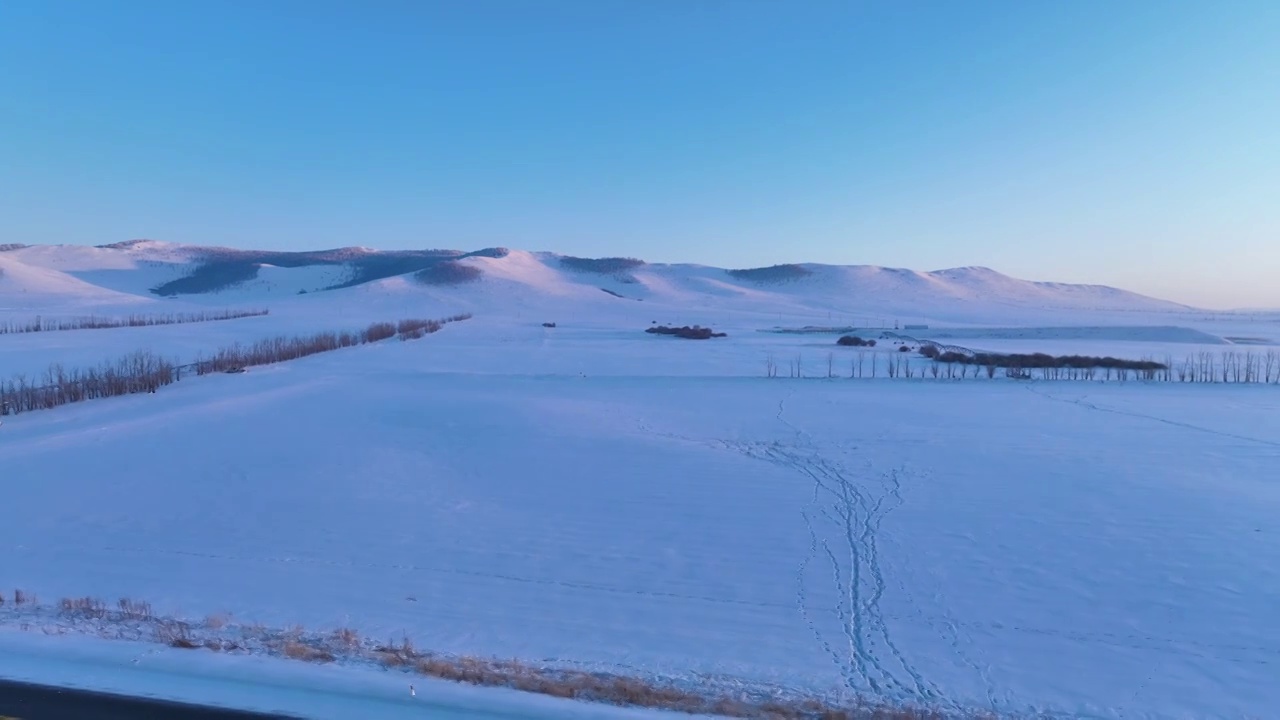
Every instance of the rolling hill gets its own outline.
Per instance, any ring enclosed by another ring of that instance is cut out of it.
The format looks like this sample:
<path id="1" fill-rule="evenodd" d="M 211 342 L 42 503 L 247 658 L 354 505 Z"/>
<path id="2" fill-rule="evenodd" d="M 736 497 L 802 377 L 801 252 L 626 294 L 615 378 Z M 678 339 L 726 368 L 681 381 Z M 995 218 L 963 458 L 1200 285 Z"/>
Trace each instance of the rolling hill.
<path id="1" fill-rule="evenodd" d="M 360 292 L 413 293 L 446 303 L 485 309 L 521 307 L 554 309 L 571 299 L 574 307 L 617 308 L 619 303 L 644 302 L 665 307 L 815 317 L 826 315 L 849 322 L 1028 322 L 1063 313 L 1182 313 L 1192 308 L 1107 286 L 1035 282 L 1010 277 L 987 268 L 969 267 L 923 272 L 898 268 L 796 264 L 750 269 L 728 269 L 686 264 L 652 264 L 629 258 L 579 258 L 551 253 L 491 248 L 473 252 L 450 250 L 380 251 L 357 247 L 308 252 L 262 251 L 179 245 L 153 241 L 134 241 L 104 246 L 14 246 L 0 254 L 0 307 L 121 305 L 175 299 L 193 303 L 227 303 L 275 301 L 316 293 Z"/>

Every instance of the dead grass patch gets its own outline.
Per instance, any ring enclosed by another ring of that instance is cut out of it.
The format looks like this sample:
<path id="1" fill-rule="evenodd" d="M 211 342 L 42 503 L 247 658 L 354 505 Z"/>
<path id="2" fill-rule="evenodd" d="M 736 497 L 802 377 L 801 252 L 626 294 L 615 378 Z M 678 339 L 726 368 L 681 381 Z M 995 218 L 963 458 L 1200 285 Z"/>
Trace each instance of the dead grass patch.
<path id="1" fill-rule="evenodd" d="M 121 598 L 117 604 L 119 610 L 124 618 L 135 620 L 147 620 L 153 618 L 153 613 L 151 605 L 147 602 L 137 601 L 127 598 Z"/>
<path id="2" fill-rule="evenodd" d="M 175 648 L 186 649 L 194 649 L 201 646 L 191 637 L 190 625 L 180 621 L 166 620 L 155 623 L 154 631 L 156 641 Z"/>
<path id="3" fill-rule="evenodd" d="M 331 662 L 336 660 L 336 656 L 327 650 L 309 645 L 301 642 L 290 641 L 283 644 L 282 651 L 284 656 L 292 659 L 310 662 Z"/>
<path id="4" fill-rule="evenodd" d="M 148 603 L 123 598 L 117 603 L 118 613 L 97 598 L 83 597 L 59 600 L 56 610 L 66 618 L 93 618 L 100 621 L 88 626 L 67 622 L 41 628 L 45 633 L 74 631 L 95 632 L 104 637 L 133 637 L 128 633 L 151 632 L 153 641 L 175 648 L 192 649 L 202 648 L 215 652 L 257 652 L 309 663 L 348 661 L 372 663 L 427 677 L 479 686 L 502 687 L 565 699 L 729 717 L 769 720 L 942 720 L 953 718 L 995 720 L 995 716 L 918 707 L 890 706 L 857 699 L 837 702 L 821 697 L 771 693 L 764 689 L 741 690 L 725 684 L 692 687 L 662 679 L 539 666 L 516 660 L 440 655 L 419 650 L 407 636 L 378 645 L 363 639 L 354 629 L 345 627 L 323 633 L 309 632 L 299 625 L 287 629 L 269 628 L 259 624 L 233 624 L 227 615 L 215 614 L 193 624 L 172 618 L 156 617 Z M 17 589 L 13 595 L 14 605 L 38 608 L 34 595 Z M 124 627 L 114 627 L 104 623 L 122 623 Z M 24 631 L 31 625 L 21 622 Z"/>
<path id="5" fill-rule="evenodd" d="M 59 601 L 59 611 L 66 615 L 76 615 L 89 618 L 100 619 L 106 617 L 107 613 L 106 604 L 100 599 L 89 597 L 63 598 Z"/>

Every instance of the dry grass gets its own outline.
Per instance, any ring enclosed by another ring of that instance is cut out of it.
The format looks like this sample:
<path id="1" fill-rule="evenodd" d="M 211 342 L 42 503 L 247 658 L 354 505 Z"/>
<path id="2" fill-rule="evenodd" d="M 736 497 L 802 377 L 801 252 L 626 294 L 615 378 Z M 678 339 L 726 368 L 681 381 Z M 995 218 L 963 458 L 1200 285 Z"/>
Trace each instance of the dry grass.
<path id="1" fill-rule="evenodd" d="M 853 707 L 838 707 L 817 699 L 789 701 L 718 697 L 638 678 L 593 673 L 538 668 L 515 661 L 497 661 L 465 657 L 455 658 L 419 657 L 411 663 L 412 671 L 424 676 L 481 686 L 503 687 L 557 697 L 627 706 L 662 709 L 695 714 L 708 714 L 744 718 L 766 718 L 770 720 L 943 720 L 947 716 L 936 710 L 920 708 L 860 705 Z M 389 666 L 409 665 L 403 653 L 395 653 L 383 648 Z"/>
<path id="2" fill-rule="evenodd" d="M 156 623 L 154 632 L 156 641 L 175 648 L 186 649 L 194 649 L 200 646 L 191 636 L 189 625 L 183 622 L 171 620 L 164 620 Z"/>
<path id="3" fill-rule="evenodd" d="M 124 618 L 134 620 L 147 620 L 153 618 L 152 607 L 148 602 L 136 601 L 129 598 L 121 598 L 117 604 L 119 610 Z"/>
<path id="4" fill-rule="evenodd" d="M 68 615 L 75 615 L 97 619 L 105 618 L 107 614 L 106 604 L 101 600 L 90 597 L 64 598 L 59 601 L 59 612 Z"/>
<path id="5" fill-rule="evenodd" d="M 334 654 L 322 648 L 315 647 L 301 642 L 289 641 L 283 644 L 281 651 L 284 656 L 292 659 L 310 662 L 332 662 L 337 658 Z"/>
<path id="6" fill-rule="evenodd" d="M 334 632 L 333 640 L 342 648 L 349 651 L 356 651 L 361 645 L 360 637 L 357 632 L 349 628 L 342 628 Z"/>
<path id="7" fill-rule="evenodd" d="M 686 688 L 661 680 L 532 665 L 516 660 L 443 656 L 418 650 L 408 637 L 381 644 L 368 643 L 352 628 L 342 628 L 326 633 L 307 632 L 301 625 L 284 630 L 257 625 L 233 624 L 226 615 L 215 614 L 194 625 L 174 618 L 156 617 L 148 603 L 122 598 L 114 611 L 98 598 L 83 597 L 60 599 L 57 609 L 62 616 L 112 622 L 126 622 L 140 632 L 151 631 L 153 641 L 175 648 L 192 649 L 202 648 L 216 652 L 258 652 L 304 662 L 365 661 L 431 678 L 480 686 L 502 687 L 566 699 L 730 717 L 769 720 L 939 720 L 962 716 L 927 708 L 898 707 L 859 702 L 837 704 L 817 697 L 772 697 Z M 31 594 L 17 589 L 13 596 L 15 606 L 35 606 L 36 598 Z M 974 714 L 962 714 L 968 718 L 985 717 Z M 99 632 L 106 626 L 94 625 Z"/>

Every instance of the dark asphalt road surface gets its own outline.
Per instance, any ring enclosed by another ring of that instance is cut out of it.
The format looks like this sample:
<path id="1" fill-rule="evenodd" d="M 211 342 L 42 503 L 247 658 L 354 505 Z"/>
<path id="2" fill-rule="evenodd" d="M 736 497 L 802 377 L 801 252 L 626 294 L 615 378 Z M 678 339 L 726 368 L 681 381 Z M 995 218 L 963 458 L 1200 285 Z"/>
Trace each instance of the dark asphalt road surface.
<path id="1" fill-rule="evenodd" d="M 21 720 L 263 720 L 290 717 L 286 716 L 186 704 L 177 702 L 31 684 L 0 679 L 0 718 L 17 718 Z"/>

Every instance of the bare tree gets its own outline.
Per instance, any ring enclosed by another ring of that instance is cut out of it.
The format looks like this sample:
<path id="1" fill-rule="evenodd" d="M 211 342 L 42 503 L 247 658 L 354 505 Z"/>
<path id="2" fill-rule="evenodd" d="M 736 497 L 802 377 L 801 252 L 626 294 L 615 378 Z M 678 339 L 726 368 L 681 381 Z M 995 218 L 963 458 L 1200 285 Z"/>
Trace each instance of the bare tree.
<path id="1" fill-rule="evenodd" d="M 0 323 L 0 334 L 8 334 L 120 328 L 210 322 L 262 316 L 269 314 L 267 309 L 259 310 L 230 310 L 189 313 L 142 315 L 137 314 L 120 317 L 85 316 L 59 319 L 49 319 L 38 316 L 31 320 Z"/>
<path id="2" fill-rule="evenodd" d="M 30 382 L 24 374 L 0 383 L 0 413 L 11 414 L 51 408 L 80 401 L 138 393 L 151 393 L 180 379 L 180 369 L 175 363 L 147 352 L 135 352 L 116 361 L 85 370 L 69 370 L 58 364 L 49 366 L 39 386 Z M 358 344 L 365 338 L 384 337 L 380 334 L 388 325 L 395 334 L 396 324 L 382 323 L 371 327 L 379 327 L 378 332 L 352 333 L 326 333 L 292 338 L 278 337 L 260 341 L 250 346 L 234 345 L 217 351 L 212 358 L 194 363 L 197 375 L 282 361 Z M 465 319 L 470 316 L 457 316 L 442 321 L 407 321 L 406 331 L 410 333 L 434 332 L 442 323 Z"/>

